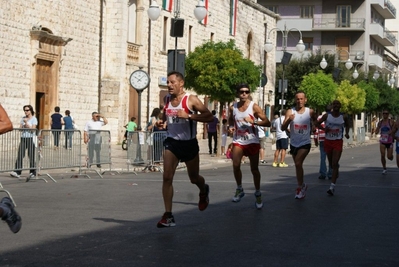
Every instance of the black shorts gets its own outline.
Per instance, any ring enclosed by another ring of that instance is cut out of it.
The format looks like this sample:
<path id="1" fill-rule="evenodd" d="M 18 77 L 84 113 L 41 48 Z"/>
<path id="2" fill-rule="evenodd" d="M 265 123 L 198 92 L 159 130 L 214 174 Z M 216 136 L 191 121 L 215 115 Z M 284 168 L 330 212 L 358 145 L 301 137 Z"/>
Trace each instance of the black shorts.
<path id="1" fill-rule="evenodd" d="M 291 145 L 290 146 L 290 154 L 293 155 L 297 155 L 298 150 L 303 149 L 309 150 L 307 151 L 309 152 L 311 148 L 311 144 L 307 144 L 299 147 L 295 147 Z"/>
<path id="2" fill-rule="evenodd" d="M 185 162 L 189 161 L 193 159 L 197 156 L 199 152 L 199 148 L 198 141 L 196 138 L 189 140 L 176 140 L 172 138 L 168 137 L 164 142 L 164 146 L 165 150 L 168 150 L 172 152 L 181 162 Z"/>

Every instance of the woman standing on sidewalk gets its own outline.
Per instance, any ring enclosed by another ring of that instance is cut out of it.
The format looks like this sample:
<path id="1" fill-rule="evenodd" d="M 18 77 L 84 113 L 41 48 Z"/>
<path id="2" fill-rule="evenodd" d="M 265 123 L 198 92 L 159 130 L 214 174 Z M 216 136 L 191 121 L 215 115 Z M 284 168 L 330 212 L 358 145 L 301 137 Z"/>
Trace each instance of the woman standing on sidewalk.
<path id="1" fill-rule="evenodd" d="M 339 161 L 342 153 L 343 147 L 343 132 L 345 128 L 345 137 L 349 140 L 349 124 L 347 116 L 340 112 L 341 104 L 338 100 L 334 100 L 332 104 L 332 111 L 324 114 L 315 124 L 315 126 L 325 131 L 324 149 L 328 159 L 329 165 L 332 169 L 332 179 L 330 187 L 327 193 L 332 196 L 334 195 L 335 185 L 339 175 Z M 325 127 L 321 126 L 324 121 L 325 123 Z"/>

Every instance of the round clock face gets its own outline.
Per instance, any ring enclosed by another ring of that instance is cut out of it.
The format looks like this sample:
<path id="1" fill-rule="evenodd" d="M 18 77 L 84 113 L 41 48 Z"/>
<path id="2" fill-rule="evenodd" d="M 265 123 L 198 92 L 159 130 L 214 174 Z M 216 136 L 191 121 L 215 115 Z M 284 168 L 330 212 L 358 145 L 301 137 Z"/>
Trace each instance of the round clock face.
<path id="1" fill-rule="evenodd" d="M 146 72 L 142 70 L 135 70 L 131 75 L 129 79 L 131 85 L 134 89 L 139 90 L 143 90 L 148 87 L 148 86 L 150 82 L 150 78 L 147 72 Z"/>

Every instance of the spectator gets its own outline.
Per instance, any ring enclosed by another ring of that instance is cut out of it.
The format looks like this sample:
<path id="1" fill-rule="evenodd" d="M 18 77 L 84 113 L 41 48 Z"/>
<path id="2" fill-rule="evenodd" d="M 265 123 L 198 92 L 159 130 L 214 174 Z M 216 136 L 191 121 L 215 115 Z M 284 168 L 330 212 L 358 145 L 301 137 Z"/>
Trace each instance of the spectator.
<path id="1" fill-rule="evenodd" d="M 88 168 L 93 164 L 94 156 L 95 151 L 96 157 L 97 167 L 101 168 L 101 161 L 100 156 L 102 140 L 101 132 L 101 127 L 108 123 L 107 119 L 102 115 L 97 112 L 92 112 L 92 119 L 87 122 L 84 129 L 84 143 L 88 145 Z"/>
<path id="2" fill-rule="evenodd" d="M 274 155 L 274 159 L 272 165 L 274 167 L 288 167 L 288 164 L 285 163 L 286 151 L 288 148 L 288 137 L 287 132 L 282 130 L 281 127 L 285 119 L 286 110 L 284 108 L 281 112 L 281 118 L 278 113 L 277 115 L 276 113 L 277 119 L 276 117 L 273 123 L 273 128 L 275 129 L 276 139 L 276 149 Z M 278 160 L 280 156 L 280 161 L 278 161 Z"/>
<path id="3" fill-rule="evenodd" d="M 26 179 L 26 183 L 32 178 L 36 176 L 36 166 L 35 168 L 36 160 L 36 153 L 35 148 L 37 140 L 36 130 L 38 122 L 36 117 L 34 115 L 35 113 L 31 105 L 24 105 L 23 109 L 25 113 L 20 122 L 20 128 L 24 129 L 21 135 L 21 140 L 19 145 L 18 154 L 15 166 L 15 170 L 9 174 L 16 178 L 20 178 L 22 171 L 23 158 L 25 157 L 25 151 L 28 150 L 28 155 L 30 163 L 30 174 Z"/>
<path id="4" fill-rule="evenodd" d="M 325 134 L 324 130 L 325 126 L 325 122 L 324 121 L 320 124 L 322 128 L 315 128 L 314 137 L 314 141 L 316 146 L 319 146 L 320 154 L 320 161 L 319 172 L 320 176 L 317 178 L 322 179 L 331 179 L 332 175 L 332 170 L 330 164 L 328 167 L 328 171 L 327 173 L 326 157 L 326 153 L 324 148 Z M 331 111 L 331 107 L 332 106 L 328 105 L 325 107 L 325 111 L 322 113 L 323 114 L 318 116 L 317 120 L 319 121 L 323 116 L 326 112 L 330 112 Z"/>
<path id="5" fill-rule="evenodd" d="M 264 160 L 266 145 L 266 136 L 265 131 L 266 131 L 265 127 L 261 126 L 257 126 L 258 128 L 258 134 L 260 147 L 259 152 L 259 159 L 261 164 L 262 164 L 266 163 L 265 158 Z M 258 122 L 259 123 L 260 123 L 259 119 Z"/>
<path id="6" fill-rule="evenodd" d="M 72 149 L 72 139 L 74 132 L 74 123 L 75 123 L 72 116 L 70 115 L 70 111 L 68 110 L 65 111 L 65 116 L 61 118 L 62 122 L 63 126 L 64 124 L 65 143 L 65 149 Z M 69 147 L 68 145 L 69 142 Z"/>
<path id="7" fill-rule="evenodd" d="M 57 149 L 58 149 L 59 145 L 59 140 L 61 132 L 62 126 L 62 115 L 58 112 L 60 112 L 60 107 L 56 106 L 54 109 L 55 113 L 54 112 L 51 116 L 50 123 L 52 131 L 53 129 L 52 133 L 54 138 L 54 148 Z"/>
<path id="8" fill-rule="evenodd" d="M 222 122 L 222 139 L 221 152 L 223 156 L 227 154 L 225 154 L 225 150 L 228 134 L 228 130 L 227 119 L 223 119 Z"/>
<path id="9" fill-rule="evenodd" d="M 207 126 L 208 138 L 208 142 L 209 154 L 212 155 L 212 139 L 214 140 L 214 144 L 213 153 L 216 154 L 217 152 L 217 134 L 219 125 L 219 121 L 217 117 L 216 116 L 216 111 L 212 109 L 213 121 L 206 124 Z"/>

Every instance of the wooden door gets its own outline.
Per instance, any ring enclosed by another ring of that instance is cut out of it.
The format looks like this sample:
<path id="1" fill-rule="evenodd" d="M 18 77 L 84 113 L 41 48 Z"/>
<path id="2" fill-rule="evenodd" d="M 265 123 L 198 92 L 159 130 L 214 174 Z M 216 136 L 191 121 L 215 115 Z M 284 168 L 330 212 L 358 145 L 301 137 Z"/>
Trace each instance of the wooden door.
<path id="1" fill-rule="evenodd" d="M 338 56 L 339 61 L 344 61 L 348 60 L 349 57 L 350 39 L 349 37 L 337 37 L 336 40 L 336 45 Z"/>
<path id="2" fill-rule="evenodd" d="M 52 68 L 53 62 L 45 60 L 39 59 L 38 58 L 36 66 L 36 105 L 35 109 L 37 112 L 37 117 L 39 121 L 38 128 L 41 129 L 50 129 L 50 117 L 52 112 L 50 102 L 51 104 L 55 94 L 55 90 L 53 84 Z"/>

